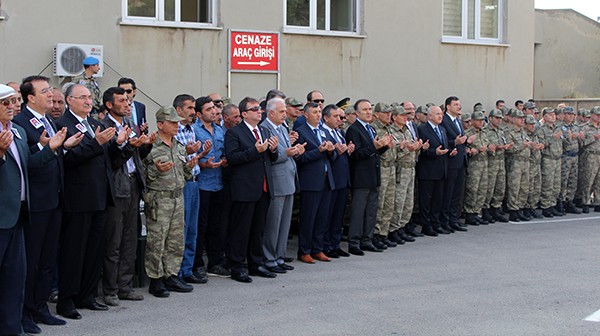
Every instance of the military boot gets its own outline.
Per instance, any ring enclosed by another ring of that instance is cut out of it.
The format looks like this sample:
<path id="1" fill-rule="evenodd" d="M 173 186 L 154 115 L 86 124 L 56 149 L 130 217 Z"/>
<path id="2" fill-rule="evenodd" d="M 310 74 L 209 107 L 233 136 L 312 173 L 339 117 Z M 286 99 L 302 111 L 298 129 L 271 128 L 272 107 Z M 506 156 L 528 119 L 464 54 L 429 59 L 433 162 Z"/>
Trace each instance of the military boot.
<path id="1" fill-rule="evenodd" d="M 492 216 L 496 221 L 505 223 L 509 221 L 509 220 L 506 216 L 501 213 L 501 209 L 497 208 L 490 208 L 490 212 Z"/>
<path id="2" fill-rule="evenodd" d="M 543 209 L 542 215 L 545 217 L 549 218 L 553 218 L 554 216 L 553 212 L 550 210 L 554 208 L 552 207 L 550 208 Z"/>
<path id="3" fill-rule="evenodd" d="M 493 217 L 490 213 L 490 209 L 486 208 L 484 209 L 482 209 L 482 219 L 485 220 L 490 223 L 495 223 L 496 220 Z"/>
<path id="4" fill-rule="evenodd" d="M 564 208 L 564 204 L 562 200 L 557 200 L 557 204 L 556 204 L 555 208 L 561 215 L 562 216 L 566 215 L 566 213 Z"/>
<path id="5" fill-rule="evenodd" d="M 582 213 L 586 213 L 585 214 L 589 213 L 589 206 L 587 205 L 582 205 Z"/>
<path id="6" fill-rule="evenodd" d="M 509 220 L 513 222 L 520 222 L 520 220 L 518 215 L 518 211 L 516 210 L 510 210 L 509 213 Z"/>
<path id="7" fill-rule="evenodd" d="M 572 201 L 566 201 L 564 207 L 564 209 L 566 213 L 576 214 L 580 214 L 583 212 L 579 209 L 578 209 Z"/>
<path id="8" fill-rule="evenodd" d="M 530 214 L 533 218 L 535 218 L 540 219 L 544 217 L 534 209 L 533 208 L 529 208 Z"/>
<path id="9" fill-rule="evenodd" d="M 519 219 L 519 220 L 524 221 L 530 221 L 532 218 L 529 217 L 524 214 L 522 209 L 517 211 L 517 215 Z"/>

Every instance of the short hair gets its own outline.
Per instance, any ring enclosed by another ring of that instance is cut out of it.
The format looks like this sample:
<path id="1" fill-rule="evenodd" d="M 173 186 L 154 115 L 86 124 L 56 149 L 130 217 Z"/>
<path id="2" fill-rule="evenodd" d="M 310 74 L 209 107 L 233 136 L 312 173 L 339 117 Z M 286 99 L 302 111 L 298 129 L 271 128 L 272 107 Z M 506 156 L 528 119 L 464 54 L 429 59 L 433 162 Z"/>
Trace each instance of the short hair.
<path id="1" fill-rule="evenodd" d="M 521 104 L 525 103 L 521 100 L 516 100 L 514 105 L 515 105 L 516 108 L 519 104 Z"/>
<path id="2" fill-rule="evenodd" d="M 498 106 L 498 104 L 503 103 L 505 103 L 505 101 L 501 99 L 500 99 L 496 101 L 495 106 Z"/>
<path id="3" fill-rule="evenodd" d="M 274 109 L 276 104 L 279 103 L 283 104 L 285 107 L 285 103 L 284 99 L 276 97 L 267 101 L 266 108 L 266 112 L 268 113 L 269 111 Z"/>
<path id="4" fill-rule="evenodd" d="M 232 109 L 237 109 L 239 110 L 238 106 L 232 103 L 231 103 L 224 106 L 222 112 L 223 115 L 227 115 L 227 116 L 234 110 Z"/>
<path id="5" fill-rule="evenodd" d="M 192 95 L 186 94 L 180 94 L 176 96 L 172 104 L 175 108 L 179 107 L 183 107 L 185 101 L 194 101 L 195 103 L 195 99 Z"/>
<path id="6" fill-rule="evenodd" d="M 73 89 L 77 87 L 85 87 L 85 85 L 75 83 L 69 86 L 65 89 L 65 97 L 67 97 L 71 96 Z"/>
<path id="7" fill-rule="evenodd" d="M 136 84 L 134 80 L 130 78 L 123 77 L 118 80 L 117 86 L 119 86 L 123 84 L 131 84 L 133 89 L 136 89 Z"/>
<path id="8" fill-rule="evenodd" d="M 308 112 L 310 108 L 315 108 L 319 106 L 319 104 L 313 102 L 309 102 L 305 104 L 303 108 L 303 111 Z"/>
<path id="9" fill-rule="evenodd" d="M 258 103 L 258 102 L 255 98 L 249 97 L 245 97 L 240 101 L 239 106 L 240 112 L 243 112 L 247 110 L 247 105 L 250 103 Z"/>
<path id="10" fill-rule="evenodd" d="M 114 95 L 122 95 L 126 93 L 124 89 L 119 87 L 110 87 L 110 88 L 106 90 L 103 94 L 103 106 L 107 111 L 108 109 L 107 103 L 109 102 L 114 105 Z"/>
<path id="11" fill-rule="evenodd" d="M 308 102 L 312 101 L 312 97 L 313 93 L 317 92 L 322 94 L 323 93 L 317 90 L 313 90 L 311 91 L 307 94 L 307 102 Z"/>
<path id="12" fill-rule="evenodd" d="M 361 99 L 360 99 L 355 102 L 353 106 L 356 112 L 358 112 L 358 105 L 363 102 L 367 102 L 369 103 L 371 102 L 367 99 L 363 99 L 365 98 Z"/>
<path id="13" fill-rule="evenodd" d="M 208 96 L 201 96 L 195 100 L 195 108 L 194 108 L 196 112 L 201 112 L 204 105 L 212 102 L 212 99 Z"/>
<path id="14" fill-rule="evenodd" d="M 44 76 L 38 75 L 33 75 L 27 77 L 23 79 L 21 86 L 20 84 L 20 89 L 23 101 L 26 105 L 28 102 L 28 95 L 33 94 L 34 94 L 34 90 L 32 82 L 35 81 L 44 81 L 49 83 L 49 78 Z"/>
<path id="15" fill-rule="evenodd" d="M 448 97 L 447 97 L 444 104 L 444 108 L 443 111 L 446 112 L 447 110 L 447 106 L 451 104 L 454 101 L 459 101 L 459 98 L 456 96 L 450 96 Z"/>
<path id="16" fill-rule="evenodd" d="M 286 97 L 285 93 L 284 93 L 281 91 L 276 89 L 273 89 L 269 90 L 266 96 L 266 100 L 267 102 L 272 99 L 276 97 L 279 97 L 285 99 Z"/>
<path id="17" fill-rule="evenodd" d="M 330 117 L 332 111 L 338 109 L 338 107 L 334 104 L 327 104 L 329 105 L 325 106 L 322 112 L 322 117 Z"/>

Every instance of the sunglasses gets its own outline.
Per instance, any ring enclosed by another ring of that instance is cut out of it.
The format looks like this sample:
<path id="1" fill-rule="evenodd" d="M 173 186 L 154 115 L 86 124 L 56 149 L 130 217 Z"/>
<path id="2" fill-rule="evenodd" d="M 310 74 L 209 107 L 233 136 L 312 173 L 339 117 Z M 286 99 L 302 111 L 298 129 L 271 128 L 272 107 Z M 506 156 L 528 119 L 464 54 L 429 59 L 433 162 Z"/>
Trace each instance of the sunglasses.
<path id="1" fill-rule="evenodd" d="M 221 105 L 223 104 L 223 100 L 219 100 L 221 99 L 217 100 L 213 100 L 212 102 L 216 105 Z"/>
<path id="2" fill-rule="evenodd" d="M 125 89 L 125 91 L 127 94 L 131 94 L 133 91 L 133 89 Z"/>
<path id="3" fill-rule="evenodd" d="M 256 106 L 245 110 L 246 111 L 250 111 L 257 112 L 261 110 L 262 110 L 260 106 Z"/>
<path id="4" fill-rule="evenodd" d="M 17 99 L 18 98 L 14 97 L 10 99 L 5 99 L 1 101 L 0 102 L 3 106 L 8 106 L 12 104 L 14 105 L 17 104 Z"/>
<path id="5" fill-rule="evenodd" d="M 325 102 L 325 100 L 323 99 L 314 99 L 310 101 L 316 103 L 318 104 L 321 104 Z"/>

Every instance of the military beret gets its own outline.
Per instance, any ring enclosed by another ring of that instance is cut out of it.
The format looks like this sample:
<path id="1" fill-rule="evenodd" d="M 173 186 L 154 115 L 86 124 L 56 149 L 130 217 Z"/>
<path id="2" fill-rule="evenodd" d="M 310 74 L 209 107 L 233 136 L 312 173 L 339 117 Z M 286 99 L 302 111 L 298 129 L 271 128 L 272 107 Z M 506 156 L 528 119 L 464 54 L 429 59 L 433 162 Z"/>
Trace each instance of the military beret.
<path id="1" fill-rule="evenodd" d="M 374 113 L 375 112 L 384 112 L 382 113 L 392 112 L 392 108 L 389 104 L 382 102 L 380 102 L 375 105 Z"/>
<path id="2" fill-rule="evenodd" d="M 494 117 L 503 118 L 503 114 L 501 110 L 497 109 L 492 109 L 489 114 L 490 117 Z"/>
<path id="3" fill-rule="evenodd" d="M 2 84 L 0 84 L 0 99 L 4 99 L 16 94 L 16 91 L 12 88 L 9 86 Z"/>
<path id="4" fill-rule="evenodd" d="M 176 111 L 174 107 L 170 106 L 163 106 L 155 113 L 156 121 L 159 122 L 165 121 L 178 122 L 185 119 L 179 116 Z"/>
<path id="5" fill-rule="evenodd" d="M 532 115 L 527 115 L 525 118 L 525 124 L 535 124 L 538 122 L 535 119 Z"/>
<path id="6" fill-rule="evenodd" d="M 517 118 L 521 118 L 525 116 L 523 112 L 520 110 L 513 108 L 511 110 L 511 117 Z"/>
<path id="7" fill-rule="evenodd" d="M 99 64 L 99 60 L 96 58 L 92 56 L 87 56 L 83 61 L 83 65 L 94 65 Z"/>
<path id="8" fill-rule="evenodd" d="M 556 113 L 556 112 L 553 108 L 549 107 L 545 107 L 542 111 L 542 115 L 545 115 L 551 113 Z"/>
<path id="9" fill-rule="evenodd" d="M 476 111 L 472 113 L 471 118 L 473 120 L 484 120 L 485 118 L 485 117 L 482 111 Z"/>
<path id="10" fill-rule="evenodd" d="M 287 97 L 285 100 L 285 104 L 289 106 L 299 107 L 303 105 L 300 101 L 293 97 Z"/>

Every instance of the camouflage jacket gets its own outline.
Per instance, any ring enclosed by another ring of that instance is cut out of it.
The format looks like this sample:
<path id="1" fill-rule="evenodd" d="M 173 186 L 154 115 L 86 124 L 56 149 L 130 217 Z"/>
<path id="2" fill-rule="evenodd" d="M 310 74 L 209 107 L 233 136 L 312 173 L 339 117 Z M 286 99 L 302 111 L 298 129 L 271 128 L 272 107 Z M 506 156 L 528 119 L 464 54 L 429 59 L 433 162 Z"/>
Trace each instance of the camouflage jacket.
<path id="1" fill-rule="evenodd" d="M 151 151 L 143 161 L 146 171 L 147 189 L 155 191 L 173 191 L 182 190 L 185 184 L 185 179 L 192 179 L 191 169 L 187 167 L 186 163 L 187 157 L 185 147 L 174 138 L 170 147 L 157 135 Z M 172 162 L 176 163 L 171 170 L 164 172 L 160 172 L 157 168 L 155 164 L 159 159 L 161 163 Z"/>
<path id="2" fill-rule="evenodd" d="M 513 143 L 513 147 L 505 152 L 513 158 L 519 158 L 528 159 L 530 155 L 530 148 L 525 146 L 524 142 L 529 142 L 531 140 L 523 128 L 517 128 L 511 125 L 507 130 L 505 134 L 507 143 Z"/>
<path id="3" fill-rule="evenodd" d="M 553 159 L 557 159 L 561 157 L 563 152 L 563 147 L 562 143 L 564 138 L 564 135 L 561 128 L 555 125 L 549 125 L 548 123 L 544 123 L 542 127 L 540 127 L 540 137 L 545 146 L 542 152 L 542 157 L 548 157 Z M 559 133 L 561 136 L 557 139 L 554 135 Z"/>
<path id="4" fill-rule="evenodd" d="M 391 129 L 391 125 L 384 126 L 379 120 L 375 120 L 372 125 L 376 132 L 378 137 L 382 137 L 386 135 L 392 135 Z M 381 158 L 382 163 L 393 163 L 396 159 L 397 147 L 399 144 L 397 146 L 391 147 L 384 153 L 380 155 L 380 160 Z M 400 139 L 397 141 L 393 139 L 394 141 L 399 142 Z"/>

